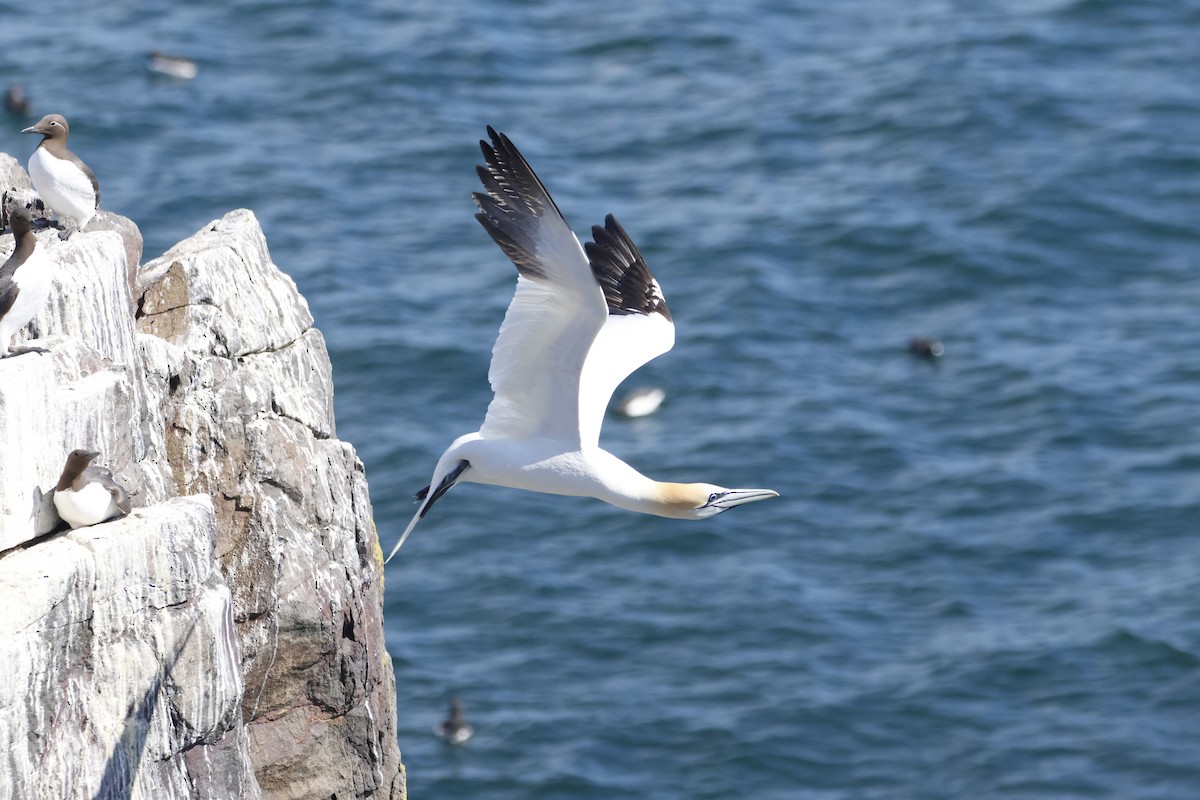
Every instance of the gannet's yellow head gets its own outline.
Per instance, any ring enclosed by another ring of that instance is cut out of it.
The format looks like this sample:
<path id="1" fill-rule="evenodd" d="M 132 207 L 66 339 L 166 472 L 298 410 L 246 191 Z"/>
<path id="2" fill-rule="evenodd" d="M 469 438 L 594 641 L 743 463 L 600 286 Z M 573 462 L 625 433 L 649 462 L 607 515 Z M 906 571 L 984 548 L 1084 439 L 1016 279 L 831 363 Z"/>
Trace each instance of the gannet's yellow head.
<path id="1" fill-rule="evenodd" d="M 748 503 L 767 499 L 779 496 L 777 492 L 767 489 L 730 489 L 710 484 L 700 483 L 661 483 L 662 502 L 668 511 L 662 515 L 685 519 L 704 519 L 721 513 L 731 508 Z"/>

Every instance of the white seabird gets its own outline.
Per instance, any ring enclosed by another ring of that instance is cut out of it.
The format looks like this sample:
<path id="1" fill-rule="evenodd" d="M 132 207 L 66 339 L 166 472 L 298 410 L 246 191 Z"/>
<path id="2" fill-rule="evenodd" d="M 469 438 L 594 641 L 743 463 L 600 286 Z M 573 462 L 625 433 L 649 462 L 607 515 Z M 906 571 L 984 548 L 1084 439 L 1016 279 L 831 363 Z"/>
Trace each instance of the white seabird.
<path id="1" fill-rule="evenodd" d="M 198 74 L 198 67 L 195 61 L 183 56 L 169 54 L 155 50 L 148 54 L 146 62 L 149 71 L 183 81 L 193 80 Z"/>
<path id="2" fill-rule="evenodd" d="M 491 143 L 480 141 L 486 165 L 476 168 L 487 193 L 474 193 L 478 220 L 518 268 L 517 287 L 494 346 L 489 376 L 494 395 L 480 430 L 457 438 L 438 460 L 429 486 L 417 493 L 418 510 L 389 555 L 389 561 L 433 504 L 459 480 L 553 494 L 593 497 L 627 510 L 681 519 L 703 519 L 742 504 L 779 496 L 769 489 L 730 489 L 710 484 L 659 482 L 648 478 L 597 445 L 604 413 L 615 388 L 633 371 L 674 346 L 674 326 L 660 288 L 633 242 L 612 215 L 592 229 L 593 241 L 582 247 L 539 179 L 509 139 L 488 127 Z"/>
<path id="3" fill-rule="evenodd" d="M 635 418 L 647 416 L 657 411 L 667 396 L 664 389 L 657 387 L 642 387 L 632 391 L 619 402 L 616 407 L 617 412 L 627 417 Z"/>

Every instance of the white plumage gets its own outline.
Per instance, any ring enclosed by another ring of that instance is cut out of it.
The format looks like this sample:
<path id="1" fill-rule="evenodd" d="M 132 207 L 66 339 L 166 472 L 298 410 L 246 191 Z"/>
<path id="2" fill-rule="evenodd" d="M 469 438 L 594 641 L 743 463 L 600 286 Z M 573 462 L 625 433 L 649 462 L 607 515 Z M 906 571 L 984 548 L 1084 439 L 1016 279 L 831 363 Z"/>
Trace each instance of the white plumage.
<path id="1" fill-rule="evenodd" d="M 96 213 L 96 194 L 89 177 L 72 162 L 52 155 L 45 149 L 40 147 L 35 150 L 28 163 L 28 170 L 35 189 L 56 216 L 72 219 L 80 229 L 84 228 Z"/>
<path id="2" fill-rule="evenodd" d="M 76 491 L 69 488 L 55 491 L 54 504 L 61 518 L 73 528 L 77 528 L 96 524 L 105 521 L 122 513 L 113 494 L 104 486 L 97 482 L 87 483 L 81 490 Z"/>
<path id="3" fill-rule="evenodd" d="M 741 504 L 778 495 L 766 489 L 729 489 L 709 484 L 665 483 L 651 480 L 597 445 L 604 413 L 614 390 L 635 369 L 674 346 L 674 327 L 661 290 L 632 241 L 612 215 L 592 229 L 593 241 L 583 248 L 536 175 L 508 138 L 488 128 L 491 143 L 480 142 L 487 165 L 477 170 L 486 192 L 474 194 L 479 221 L 518 268 L 517 288 L 495 343 L 488 378 L 495 393 L 479 431 L 459 437 L 439 459 L 429 486 L 417 495 L 421 506 L 388 557 L 389 561 L 433 503 L 460 480 L 562 495 L 590 496 L 628 510 L 683 519 L 703 519 Z"/>

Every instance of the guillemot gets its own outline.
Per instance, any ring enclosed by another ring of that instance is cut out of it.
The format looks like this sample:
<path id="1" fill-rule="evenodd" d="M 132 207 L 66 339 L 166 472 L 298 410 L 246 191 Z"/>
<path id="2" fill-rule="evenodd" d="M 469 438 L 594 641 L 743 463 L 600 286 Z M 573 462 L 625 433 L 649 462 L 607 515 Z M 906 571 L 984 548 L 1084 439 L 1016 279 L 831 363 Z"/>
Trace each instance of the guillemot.
<path id="1" fill-rule="evenodd" d="M 14 84 L 8 87 L 5 97 L 5 108 L 8 113 L 20 117 L 24 117 L 28 115 L 30 111 L 30 102 L 20 85 Z"/>
<path id="2" fill-rule="evenodd" d="M 459 744 L 464 742 L 472 736 L 473 728 L 465 721 L 459 699 L 456 697 L 452 699 L 447 718 L 435 728 L 435 734 L 452 744 Z"/>
<path id="3" fill-rule="evenodd" d="M 77 449 L 70 453 L 55 488 L 54 503 L 61 518 L 73 528 L 94 525 L 120 515 L 128 514 L 131 508 L 129 497 L 125 489 L 115 482 L 109 469 L 90 464 L 100 454 L 95 451 Z"/>
<path id="4" fill-rule="evenodd" d="M 28 170 L 34 188 L 58 218 L 66 217 L 74 222 L 76 230 L 82 230 L 96 213 L 100 200 L 98 182 L 93 172 L 77 155 L 67 148 L 69 129 L 67 121 L 61 114 L 45 115 L 36 125 L 21 130 L 24 134 L 39 133 L 44 137 L 28 161 Z M 68 238 L 72 231 L 68 229 L 61 238 Z"/>
<path id="5" fill-rule="evenodd" d="M 922 337 L 918 337 L 910 340 L 908 344 L 909 351 L 915 356 L 928 359 L 936 359 L 941 357 L 944 352 L 944 348 L 941 342 L 934 339 Z"/>
<path id="6" fill-rule="evenodd" d="M 10 224 L 16 241 L 14 251 L 0 269 L 0 358 L 27 352 L 46 352 L 40 348 L 30 347 L 9 348 L 11 338 L 33 318 L 45 303 L 51 287 L 49 259 L 38 246 L 28 211 L 17 207 L 10 212 Z"/>

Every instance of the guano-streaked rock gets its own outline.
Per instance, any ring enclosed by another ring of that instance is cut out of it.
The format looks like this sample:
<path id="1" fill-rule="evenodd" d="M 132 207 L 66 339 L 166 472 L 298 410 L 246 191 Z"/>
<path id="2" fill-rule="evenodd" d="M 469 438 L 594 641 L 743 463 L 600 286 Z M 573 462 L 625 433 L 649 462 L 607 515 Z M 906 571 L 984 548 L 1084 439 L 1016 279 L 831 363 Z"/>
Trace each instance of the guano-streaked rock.
<path id="1" fill-rule="evenodd" d="M 22 337 L 47 350 L 0 361 L 0 597 L 19 599 L 15 611 L 0 618 L 0 662 L 17 670 L 0 691 L 0 746 L 11 758 L 0 762 L 0 796 L 74 798 L 405 798 L 404 775 L 395 739 L 395 685 L 382 631 L 382 567 L 364 471 L 351 446 L 336 439 L 331 369 L 323 338 L 293 282 L 275 266 L 253 213 L 235 210 L 140 268 L 141 235 L 130 221 L 108 211 L 63 243 L 51 229 L 37 235 L 55 264 L 55 291 Z M 68 451 L 77 447 L 98 449 L 118 480 L 135 492 L 130 516 L 89 528 L 43 536 L 56 521 L 48 496 Z M 0 156 L 0 191 L 28 189 Z M 0 257 L 12 249 L 11 236 L 0 237 Z"/>

